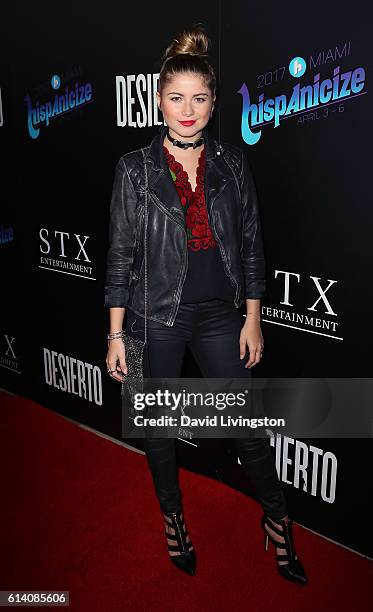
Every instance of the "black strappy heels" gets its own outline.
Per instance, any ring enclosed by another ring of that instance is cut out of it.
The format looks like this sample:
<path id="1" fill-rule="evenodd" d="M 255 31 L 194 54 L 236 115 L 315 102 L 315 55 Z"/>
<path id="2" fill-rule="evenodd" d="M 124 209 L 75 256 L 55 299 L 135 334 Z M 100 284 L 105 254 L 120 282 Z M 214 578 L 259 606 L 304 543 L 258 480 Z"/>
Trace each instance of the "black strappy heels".
<path id="1" fill-rule="evenodd" d="M 261 525 L 265 533 L 264 545 L 266 552 L 268 549 L 268 540 L 270 539 L 276 547 L 286 550 L 286 554 L 276 554 L 277 561 L 288 561 L 282 564 L 277 563 L 277 568 L 280 575 L 289 580 L 304 585 L 308 584 L 308 580 L 305 571 L 301 562 L 298 558 L 294 546 L 293 533 L 292 528 L 293 520 L 289 518 L 287 523 L 282 519 L 271 519 L 267 514 L 263 514 L 261 522 Z M 269 533 L 266 527 L 283 538 L 283 542 L 276 540 L 271 533 Z M 274 522 L 282 526 L 282 532 L 278 527 Z"/>
<path id="2" fill-rule="evenodd" d="M 167 543 L 169 552 L 177 552 L 181 554 L 169 555 L 171 562 L 177 567 L 190 575 L 194 575 L 196 570 L 196 555 L 189 535 L 182 515 L 182 510 L 171 513 L 163 513 L 167 520 L 165 521 L 173 530 L 175 534 L 169 533 L 165 528 L 165 534 L 167 539 L 173 542 L 171 545 L 168 541 Z M 189 541 L 187 541 L 188 535 L 189 537 Z"/>

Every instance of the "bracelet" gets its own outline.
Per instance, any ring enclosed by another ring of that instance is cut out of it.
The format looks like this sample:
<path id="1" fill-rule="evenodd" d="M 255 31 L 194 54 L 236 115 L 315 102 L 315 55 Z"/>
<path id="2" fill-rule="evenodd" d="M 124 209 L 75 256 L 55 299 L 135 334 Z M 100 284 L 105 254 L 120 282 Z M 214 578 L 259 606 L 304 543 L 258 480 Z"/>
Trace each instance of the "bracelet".
<path id="1" fill-rule="evenodd" d="M 122 338 L 122 329 L 121 331 L 113 332 L 108 333 L 107 335 L 107 339 L 109 340 L 113 339 Z"/>

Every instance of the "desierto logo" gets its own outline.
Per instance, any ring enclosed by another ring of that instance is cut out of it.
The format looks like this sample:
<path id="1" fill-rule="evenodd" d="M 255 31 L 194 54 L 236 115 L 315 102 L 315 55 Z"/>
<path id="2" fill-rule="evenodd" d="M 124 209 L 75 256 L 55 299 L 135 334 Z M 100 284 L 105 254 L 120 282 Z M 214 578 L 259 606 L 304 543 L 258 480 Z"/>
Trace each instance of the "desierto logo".
<path id="1" fill-rule="evenodd" d="M 257 103 L 252 103 L 247 86 L 244 82 L 238 92 L 242 95 L 243 105 L 242 109 L 241 130 L 243 140 L 250 145 L 255 145 L 261 137 L 261 130 L 253 132 L 253 129 L 273 122 L 275 129 L 280 125 L 280 118 L 301 113 L 305 111 L 325 106 L 341 100 L 348 99 L 367 92 L 363 92 L 365 84 L 365 71 L 364 67 L 358 67 L 351 71 L 341 72 L 341 66 L 336 66 L 333 71 L 333 75 L 322 79 L 320 72 L 314 74 L 312 82 L 303 86 L 299 83 L 295 85 L 289 98 L 285 93 L 275 97 L 265 99 L 265 93 L 260 94 Z M 289 64 L 289 72 L 293 77 L 298 78 L 304 74 L 306 69 L 306 61 L 300 57 L 294 57 Z"/>
<path id="2" fill-rule="evenodd" d="M 25 99 L 27 106 L 27 119 L 29 135 L 34 139 L 39 137 L 41 125 L 49 126 L 51 120 L 75 109 L 83 106 L 92 101 L 92 86 L 90 82 L 82 84 L 76 81 L 73 87 L 66 86 L 64 92 L 56 93 L 52 99 L 41 104 L 37 101 L 33 107 L 30 95 L 28 93 Z M 50 83 L 53 90 L 56 91 L 60 89 L 61 85 L 61 78 L 55 73 L 51 78 Z"/>

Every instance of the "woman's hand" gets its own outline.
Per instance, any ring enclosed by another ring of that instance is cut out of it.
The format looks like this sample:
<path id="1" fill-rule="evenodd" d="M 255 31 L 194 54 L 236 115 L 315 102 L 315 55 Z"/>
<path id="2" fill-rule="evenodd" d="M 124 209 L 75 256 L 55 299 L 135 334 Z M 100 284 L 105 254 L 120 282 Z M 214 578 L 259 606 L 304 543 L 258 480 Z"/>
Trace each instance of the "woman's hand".
<path id="1" fill-rule="evenodd" d="M 109 375 L 114 379 L 120 382 L 123 382 L 124 374 L 128 373 L 125 357 L 125 347 L 122 339 L 119 338 L 109 340 L 109 346 L 107 355 L 106 359 L 107 369 L 113 371 Z"/>
<path id="2" fill-rule="evenodd" d="M 260 320 L 255 318 L 251 319 L 249 314 L 241 330 L 239 342 L 240 346 L 240 359 L 243 359 L 245 355 L 247 346 L 249 349 L 250 357 L 249 361 L 245 364 L 245 368 L 250 368 L 260 362 L 264 345 L 264 341 L 260 325 Z"/>

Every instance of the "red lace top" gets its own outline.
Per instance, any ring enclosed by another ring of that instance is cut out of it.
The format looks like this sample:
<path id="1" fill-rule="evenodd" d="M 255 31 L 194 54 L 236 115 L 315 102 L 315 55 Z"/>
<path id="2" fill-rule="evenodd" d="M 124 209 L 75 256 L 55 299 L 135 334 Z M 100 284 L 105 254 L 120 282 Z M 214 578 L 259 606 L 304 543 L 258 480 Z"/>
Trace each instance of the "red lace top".
<path id="1" fill-rule="evenodd" d="M 199 158 L 196 175 L 196 187 L 194 192 L 192 189 L 187 172 L 183 168 L 182 164 L 178 162 L 164 145 L 164 150 L 170 170 L 184 210 L 185 215 L 188 240 L 188 248 L 195 252 L 201 249 L 215 248 L 217 244 L 212 234 L 209 224 L 204 192 L 205 156 L 205 149 L 202 150 Z"/>
<path id="2" fill-rule="evenodd" d="M 197 302 L 215 298 L 231 301 L 234 299 L 234 291 L 231 281 L 224 269 L 219 247 L 212 233 L 209 223 L 204 191 L 204 183 L 206 163 L 205 156 L 205 148 L 202 149 L 198 162 L 196 174 L 196 188 L 193 192 L 187 173 L 182 166 L 169 151 L 166 146 L 162 146 L 169 167 L 170 173 L 176 187 L 185 216 L 188 252 L 188 269 L 181 297 L 181 302 Z"/>

